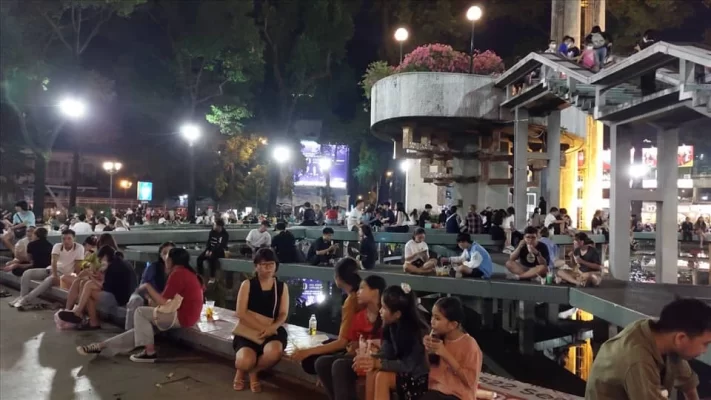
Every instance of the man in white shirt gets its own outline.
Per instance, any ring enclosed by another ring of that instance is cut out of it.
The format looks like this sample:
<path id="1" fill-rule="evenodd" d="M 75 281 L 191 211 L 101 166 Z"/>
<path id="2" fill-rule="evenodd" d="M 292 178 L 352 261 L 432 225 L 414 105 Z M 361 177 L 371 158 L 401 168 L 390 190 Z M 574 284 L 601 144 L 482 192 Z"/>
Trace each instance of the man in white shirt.
<path id="1" fill-rule="evenodd" d="M 62 287 L 69 288 L 76 277 L 75 274 L 79 268 L 79 262 L 83 261 L 84 257 L 84 249 L 82 245 L 75 242 L 75 231 L 67 229 L 62 232 L 62 242 L 54 245 L 51 255 L 51 265 L 45 269 L 35 268 L 29 269 L 23 273 L 21 280 L 21 286 L 20 297 L 9 304 L 13 307 L 16 307 L 21 310 L 27 309 L 31 302 L 52 287 L 58 285 Z M 30 285 L 32 280 L 40 280 L 42 281 L 34 290 L 30 291 Z"/>
<path id="2" fill-rule="evenodd" d="M 355 206 L 353 210 L 349 214 L 347 220 L 347 227 L 349 231 L 352 231 L 354 227 L 356 227 L 360 225 L 362 218 L 364 205 L 364 201 L 359 199 L 360 200 L 356 200 Z"/>
<path id="3" fill-rule="evenodd" d="M 72 230 L 77 234 L 89 234 L 93 233 L 93 229 L 91 225 L 90 224 L 86 222 L 86 215 L 82 214 L 78 216 L 78 221 L 72 226 Z"/>
<path id="4" fill-rule="evenodd" d="M 404 264 L 403 266 L 404 272 L 420 275 L 425 275 L 434 272 L 437 261 L 436 259 L 430 259 L 429 256 L 428 246 L 424 240 L 425 238 L 425 230 L 422 228 L 417 228 L 414 233 L 412 239 L 406 243 L 404 251 Z"/>
<path id="5" fill-rule="evenodd" d="M 261 223 L 259 228 L 253 229 L 249 232 L 246 238 L 246 245 L 241 247 L 241 254 L 246 256 L 247 255 L 252 254 L 258 249 L 264 247 L 270 247 L 272 239 L 271 234 L 267 231 L 270 226 L 269 221 L 265 220 L 261 222 Z"/>

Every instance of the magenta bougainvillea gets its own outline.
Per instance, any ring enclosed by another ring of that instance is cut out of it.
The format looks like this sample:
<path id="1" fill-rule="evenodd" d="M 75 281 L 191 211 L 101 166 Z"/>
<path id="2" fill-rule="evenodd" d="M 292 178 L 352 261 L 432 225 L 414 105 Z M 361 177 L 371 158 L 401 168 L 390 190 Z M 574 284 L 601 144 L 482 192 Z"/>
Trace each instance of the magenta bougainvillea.
<path id="1" fill-rule="evenodd" d="M 427 71 L 434 72 L 444 72 L 469 73 L 470 56 L 468 54 L 454 50 L 451 46 L 440 44 L 430 44 L 418 47 L 406 56 L 403 61 L 394 71 L 399 72 Z M 475 51 L 473 63 L 473 73 L 483 75 L 488 75 L 503 72 L 504 66 L 502 59 L 494 53 L 488 50 L 483 52 Z"/>
<path id="2" fill-rule="evenodd" d="M 453 50 L 451 46 L 440 44 L 430 44 L 418 47 L 410 53 L 406 55 L 402 63 L 396 67 L 389 66 L 383 61 L 378 61 L 371 63 L 361 81 L 366 97 L 370 98 L 370 91 L 375 82 L 389 75 L 406 72 L 440 72 L 469 73 L 470 58 L 469 54 Z M 504 64 L 501 58 L 492 51 L 487 50 L 483 52 L 475 51 L 473 62 L 473 73 L 480 75 L 490 75 L 504 72 Z"/>

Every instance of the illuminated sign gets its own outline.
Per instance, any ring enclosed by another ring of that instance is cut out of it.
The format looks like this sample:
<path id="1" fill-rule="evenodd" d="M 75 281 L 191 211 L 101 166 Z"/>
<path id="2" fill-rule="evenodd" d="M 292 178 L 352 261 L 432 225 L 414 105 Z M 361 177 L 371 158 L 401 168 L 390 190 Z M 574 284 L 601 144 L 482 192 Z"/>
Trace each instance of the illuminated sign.
<path id="1" fill-rule="evenodd" d="M 694 152 L 693 146 L 688 146 L 679 146 L 677 154 L 677 163 L 678 167 L 693 167 Z M 642 148 L 642 160 L 644 164 L 649 166 L 653 168 L 657 168 L 657 161 L 658 159 L 656 146 L 651 148 Z"/>
<path id="2" fill-rule="evenodd" d="M 152 201 L 153 186 L 152 182 L 148 182 L 138 181 L 137 192 L 137 199 L 140 201 Z"/>
<path id="3" fill-rule="evenodd" d="M 326 175 L 328 174 L 330 181 L 330 187 L 345 189 L 347 185 L 348 173 L 348 165 L 349 149 L 346 145 L 320 144 L 314 141 L 307 141 L 305 140 L 301 142 L 301 151 L 306 161 L 306 168 L 301 171 L 296 171 L 294 175 L 294 185 L 308 187 L 326 187 Z"/>

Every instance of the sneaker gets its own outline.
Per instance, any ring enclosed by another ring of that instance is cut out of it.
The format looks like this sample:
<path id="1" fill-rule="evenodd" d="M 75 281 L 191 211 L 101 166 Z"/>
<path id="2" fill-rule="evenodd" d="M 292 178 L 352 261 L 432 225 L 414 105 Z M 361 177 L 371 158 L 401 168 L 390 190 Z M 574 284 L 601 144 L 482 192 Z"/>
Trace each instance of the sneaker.
<path id="1" fill-rule="evenodd" d="M 97 354 L 101 353 L 102 349 L 98 343 L 91 343 L 91 344 L 84 346 L 78 346 L 76 349 L 79 354 L 85 356 L 93 354 Z"/>
<path id="2" fill-rule="evenodd" d="M 505 254 L 512 254 L 513 250 L 510 249 L 510 246 L 505 247 L 502 251 Z"/>
<path id="3" fill-rule="evenodd" d="M 18 297 L 12 300 L 8 303 L 9 306 L 15 308 L 21 305 L 22 300 L 23 302 L 23 298 L 22 296 L 18 296 Z"/>
<path id="4" fill-rule="evenodd" d="M 142 350 L 141 352 L 134 354 L 130 356 L 130 360 L 134 362 L 141 363 L 154 363 L 157 359 L 157 353 L 149 354 L 147 354 L 145 350 Z"/>
<path id="5" fill-rule="evenodd" d="M 571 308 L 571 309 L 561 312 L 558 314 L 558 318 L 561 319 L 569 319 L 574 315 L 577 313 L 578 309 L 576 308 Z"/>
<path id="6" fill-rule="evenodd" d="M 506 279 L 511 280 L 518 280 L 520 279 L 519 276 L 514 274 L 510 272 L 507 272 L 506 275 Z"/>

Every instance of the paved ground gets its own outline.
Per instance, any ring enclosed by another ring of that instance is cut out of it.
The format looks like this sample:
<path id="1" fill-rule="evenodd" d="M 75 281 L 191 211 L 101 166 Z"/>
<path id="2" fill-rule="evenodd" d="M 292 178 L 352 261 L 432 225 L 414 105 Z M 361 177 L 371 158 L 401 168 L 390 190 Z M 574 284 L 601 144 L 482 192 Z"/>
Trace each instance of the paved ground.
<path id="1" fill-rule="evenodd" d="M 231 384 L 234 372 L 229 363 L 167 344 L 161 344 L 160 353 L 169 357 L 196 357 L 196 361 L 168 362 L 157 364 L 134 364 L 125 356 L 111 359 L 100 357 L 82 357 L 76 353 L 75 346 L 98 340 L 119 332 L 118 328 L 104 324 L 105 331 L 86 333 L 57 330 L 53 321 L 53 311 L 19 312 L 7 306 L 9 298 L 0 299 L 0 398 L 4 400 L 25 399 L 41 400 L 46 399 L 58 400 L 85 399 L 121 400 L 164 399 L 178 400 L 187 399 L 221 399 L 225 398 L 278 400 L 299 398 L 322 399 L 322 395 L 302 387 L 282 382 L 277 383 L 273 379 L 263 381 L 264 393 L 256 396 L 248 391 L 237 393 L 232 390 Z"/>

